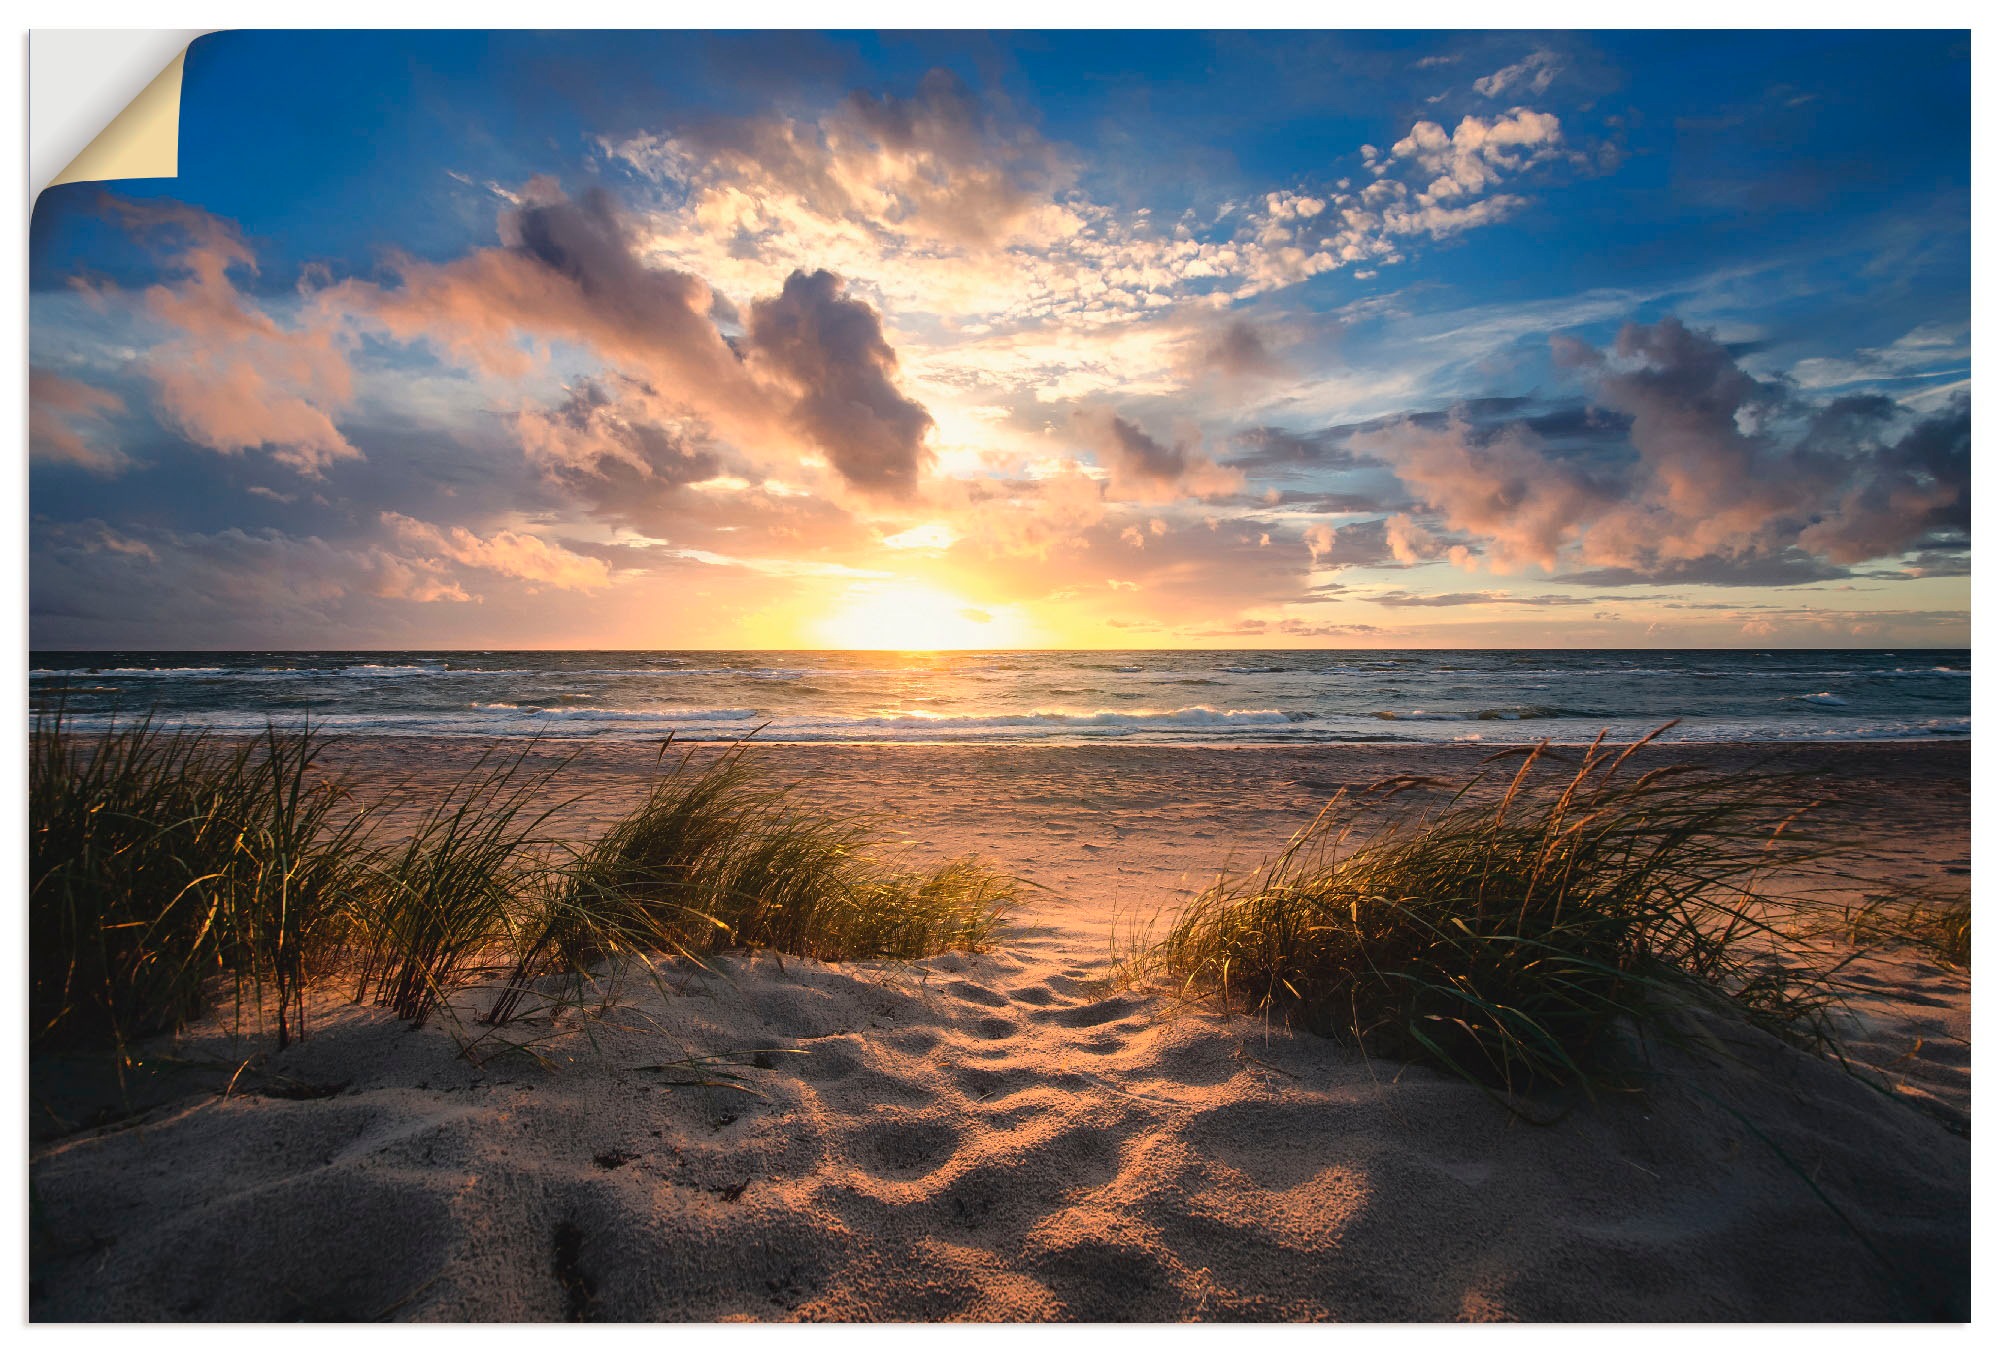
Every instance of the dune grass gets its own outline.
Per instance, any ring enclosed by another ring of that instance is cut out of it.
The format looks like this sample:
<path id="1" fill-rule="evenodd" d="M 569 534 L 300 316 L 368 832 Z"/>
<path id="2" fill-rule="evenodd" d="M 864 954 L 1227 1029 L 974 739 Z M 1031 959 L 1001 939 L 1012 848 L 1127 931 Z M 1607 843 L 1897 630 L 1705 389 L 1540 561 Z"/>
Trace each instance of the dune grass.
<path id="1" fill-rule="evenodd" d="M 439 793 L 408 836 L 371 856 L 354 903 L 358 935 L 354 948 L 360 963 L 354 999 L 358 1003 L 371 997 L 420 1027 L 455 985 L 510 936 L 509 918 L 520 895 L 540 885 L 548 843 L 539 833 L 560 802 L 551 800 L 551 784 L 567 762 L 537 772 L 526 768 L 535 744 L 530 741 L 509 758 L 490 748 L 469 771 Z"/>
<path id="2" fill-rule="evenodd" d="M 819 960 L 913 959 L 952 949 L 976 950 L 991 936 L 1016 895 L 1013 881 L 970 855 L 920 870 L 891 868 L 873 854 L 870 821 L 815 813 L 797 807 L 788 788 L 758 778 L 738 745 L 698 768 L 690 751 L 669 763 L 670 743 L 662 746 L 661 770 L 643 803 L 561 868 L 520 931 L 515 964 L 487 1018 L 499 1022 L 516 1014 L 531 983 L 556 973 L 585 979 L 593 963 L 665 953 L 699 961 L 702 955 L 727 947 L 762 948 Z"/>
<path id="3" fill-rule="evenodd" d="M 1971 905 L 1969 892 L 1945 899 L 1890 895 L 1871 898 L 1867 904 L 1848 911 L 1844 926 L 1850 943 L 1915 948 L 1941 967 L 1967 969 L 1971 966 Z"/>
<path id="4" fill-rule="evenodd" d="M 1801 785 L 1781 776 L 1673 765 L 1635 774 L 1626 762 L 1650 737 L 1623 749 L 1593 744 L 1573 774 L 1551 773 L 1542 747 L 1491 758 L 1502 776 L 1466 784 L 1441 808 L 1398 807 L 1401 792 L 1434 784 L 1392 780 L 1370 797 L 1338 797 L 1273 860 L 1245 876 L 1222 878 L 1188 905 L 1134 971 L 1173 979 L 1185 994 L 1260 1013 L 1512 1091 L 1550 1084 L 1615 1082 L 1629 1065 L 1636 1037 L 1688 1038 L 1691 1006 L 1722 1011 L 1793 1039 L 1829 1046 L 1846 955 L 1821 942 L 1827 926 L 1812 894 L 1830 866 L 1831 850 L 1800 833 Z"/>
<path id="5" fill-rule="evenodd" d="M 80 734 L 58 708 L 32 724 L 30 755 L 30 948 L 32 1040 L 37 1047 L 124 1046 L 182 1026 L 221 998 L 234 998 L 238 1028 L 275 1005 L 279 1047 L 303 1033 L 307 988 L 340 979 L 357 1003 L 372 1000 L 419 1026 L 470 985 L 500 977 L 487 1022 L 515 1018 L 528 992 L 551 977 L 594 986 L 603 968 L 701 957 L 723 947 L 767 948 L 815 959 L 911 958 L 984 943 L 1013 897 L 1013 882 L 970 857 L 918 870 L 891 868 L 874 855 L 867 821 L 799 810 L 785 789 L 755 777 L 739 745 L 697 769 L 690 753 L 667 765 L 640 807 L 594 841 L 577 846 L 548 835 L 568 758 L 534 769 L 535 742 L 485 752 L 470 771 L 441 790 L 397 790 L 423 804 L 412 825 L 394 831 L 316 769 L 327 741 L 308 727 L 234 740 L 142 719 Z"/>
<path id="6" fill-rule="evenodd" d="M 117 1045 L 173 1028 L 202 1010 L 214 979 L 225 976 L 238 1004 L 262 1005 L 267 986 L 275 1002 L 280 1046 L 303 1031 L 303 992 L 316 967 L 344 938 L 347 905 L 362 866 L 362 816 L 335 787 L 311 773 L 325 743 L 312 731 L 279 732 L 229 745 L 198 732 L 162 729 L 146 717 L 98 735 L 78 736 L 59 708 L 38 717 L 31 731 L 29 779 L 29 895 L 31 1040 L 47 1046 L 106 1040 Z"/>

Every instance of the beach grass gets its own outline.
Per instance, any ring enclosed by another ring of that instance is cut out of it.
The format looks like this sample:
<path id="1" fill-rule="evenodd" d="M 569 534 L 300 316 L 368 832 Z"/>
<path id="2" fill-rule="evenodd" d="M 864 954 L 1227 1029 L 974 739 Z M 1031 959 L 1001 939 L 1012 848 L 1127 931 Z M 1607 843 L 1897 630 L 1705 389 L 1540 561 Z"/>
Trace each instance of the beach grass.
<path id="1" fill-rule="evenodd" d="M 407 836 L 373 853 L 353 903 L 357 924 L 355 1001 L 373 1000 L 420 1026 L 453 988 L 509 937 L 508 920 L 519 896 L 536 888 L 550 842 L 540 834 L 549 817 L 561 806 L 551 787 L 563 766 L 529 770 L 532 741 L 510 756 L 489 748 L 467 772 L 439 793 Z"/>
<path id="2" fill-rule="evenodd" d="M 59 707 L 38 717 L 31 731 L 29 778 L 29 907 L 32 1040 L 49 1046 L 106 1040 L 117 1045 L 176 1027 L 203 1009 L 216 978 L 224 978 L 239 1008 L 274 1001 L 281 1047 L 302 1031 L 304 991 L 322 961 L 346 938 L 347 906 L 363 870 L 363 813 L 313 770 L 325 742 L 305 728 L 227 744 L 200 732 L 161 728 L 146 718 L 87 737 L 76 734 Z"/>
<path id="3" fill-rule="evenodd" d="M 233 1000 L 238 1028 L 274 1007 L 280 1049 L 303 1033 L 307 988 L 340 980 L 356 1003 L 372 1001 L 421 1026 L 458 991 L 499 977 L 485 1020 L 504 1024 L 542 982 L 567 978 L 578 995 L 611 969 L 701 957 L 727 947 L 764 948 L 820 960 L 910 959 L 984 944 L 1014 898 L 1013 881 L 972 857 L 916 868 L 893 868 L 876 853 L 868 820 L 799 809 L 788 789 L 757 777 L 739 744 L 698 767 L 691 753 L 666 761 L 642 805 L 591 842 L 556 839 L 547 824 L 563 807 L 565 758 L 537 769 L 535 743 L 490 748 L 455 782 L 419 793 L 415 821 L 397 829 L 317 770 L 327 740 L 307 727 L 230 740 L 146 718 L 80 733 L 58 707 L 32 724 L 30 756 L 30 952 L 33 1041 L 39 1047 L 113 1046 L 177 1029 L 221 1000 Z"/>
<path id="4" fill-rule="evenodd" d="M 971 855 L 926 868 L 893 868 L 876 855 L 869 819 L 810 812 L 795 805 L 789 789 L 756 776 L 740 744 L 698 768 L 690 751 L 669 762 L 667 744 L 645 801 L 557 870 L 518 932 L 515 964 L 487 1018 L 496 1023 L 516 1014 L 531 983 L 561 973 L 582 981 L 596 962 L 664 953 L 691 959 L 728 947 L 759 948 L 820 960 L 914 959 L 950 949 L 975 950 L 991 937 L 1016 895 L 1013 880 Z"/>
<path id="5" fill-rule="evenodd" d="M 1692 1037 L 1691 1009 L 1718 1010 L 1803 1043 L 1830 1046 L 1848 952 L 1824 942 L 1829 928 L 1817 897 L 1838 852 L 1801 832 L 1805 785 L 1777 775 L 1673 765 L 1636 773 L 1627 762 L 1649 738 L 1620 749 L 1594 743 L 1572 775 L 1553 771 L 1542 747 L 1501 754 L 1439 807 L 1403 806 L 1407 792 L 1436 785 L 1392 780 L 1371 795 L 1337 797 L 1273 859 L 1247 874 L 1220 878 L 1183 909 L 1164 938 L 1134 962 L 1134 975 L 1169 977 L 1184 994 L 1271 1016 L 1511 1091 L 1552 1084 L 1616 1082 L 1631 1063 L 1635 1039 Z"/>
<path id="6" fill-rule="evenodd" d="M 1967 969 L 1971 966 L 1971 905 L 1969 892 L 1945 899 L 1894 895 L 1877 896 L 1847 912 L 1845 927 L 1849 941 L 1857 945 L 1915 948 L 1941 967 Z"/>

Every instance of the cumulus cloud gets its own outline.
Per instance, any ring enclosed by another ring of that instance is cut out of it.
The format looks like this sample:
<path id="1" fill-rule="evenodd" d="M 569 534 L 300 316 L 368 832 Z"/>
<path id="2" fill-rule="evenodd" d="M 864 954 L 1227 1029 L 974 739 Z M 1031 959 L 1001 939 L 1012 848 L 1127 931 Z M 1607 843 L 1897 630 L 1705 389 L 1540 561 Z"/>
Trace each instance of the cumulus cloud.
<path id="1" fill-rule="evenodd" d="M 130 465 L 130 458 L 109 441 L 107 419 L 125 410 L 124 400 L 115 393 L 36 367 L 29 374 L 29 452 L 33 458 L 76 465 L 101 475 L 113 474 Z"/>
<path id="2" fill-rule="evenodd" d="M 1560 119 L 1552 114 L 1517 107 L 1491 120 L 1467 114 L 1450 133 L 1428 119 L 1414 124 L 1409 134 L 1391 146 L 1388 161 L 1407 161 L 1432 179 L 1416 200 L 1422 206 L 1473 196 L 1497 186 L 1504 177 L 1561 154 L 1562 138 Z"/>
<path id="3" fill-rule="evenodd" d="M 516 416 L 516 426 L 526 455 L 550 476 L 569 484 L 592 479 L 627 488 L 635 481 L 652 481 L 669 486 L 706 480 L 719 473 L 719 459 L 701 443 L 701 429 L 647 383 L 613 372 L 599 378 L 578 381 L 557 406 L 525 409 Z"/>
<path id="4" fill-rule="evenodd" d="M 1389 461 L 1400 479 L 1451 527 L 1481 540 L 1488 563 L 1498 571 L 1516 571 L 1532 564 L 1553 570 L 1561 550 L 1577 541 L 1587 524 L 1611 504 L 1611 490 L 1595 483 L 1586 469 L 1548 457 L 1532 434 L 1511 426 L 1482 444 L 1474 442 L 1468 423 L 1456 421 L 1440 429 L 1408 424 L 1358 436 L 1356 442 Z"/>
<path id="5" fill-rule="evenodd" d="M 848 483 L 863 491 L 905 496 L 925 464 L 929 414 L 895 387 L 896 360 L 871 306 L 845 295 L 842 281 L 826 271 L 791 276 L 780 294 L 750 305 L 748 330 L 739 344 L 725 338 L 716 317 L 729 306 L 693 274 L 647 264 L 610 197 L 598 188 L 574 200 L 542 181 L 502 221 L 502 244 L 441 264 L 404 259 L 397 288 L 351 283 L 342 289 L 345 299 L 400 339 L 431 341 L 461 359 L 503 374 L 520 374 L 530 363 L 521 343 L 563 340 L 583 344 L 733 441 L 751 447 L 775 440 L 822 453 Z"/>
<path id="6" fill-rule="evenodd" d="M 661 518 L 683 512 L 689 485 L 713 483 L 725 475 L 725 463 L 703 424 L 646 382 L 611 372 L 575 382 L 555 405 L 522 409 L 514 418 L 514 428 L 527 461 L 562 498 L 598 516 L 657 529 Z"/>
<path id="7" fill-rule="evenodd" d="M 1218 465 L 1203 453 L 1195 441 L 1162 442 L 1136 424 L 1106 409 L 1079 411 L 1074 420 L 1087 445 L 1110 472 L 1113 494 L 1143 501 L 1179 497 L 1213 497 L 1235 492 L 1244 482 L 1240 470 Z"/>
<path id="8" fill-rule="evenodd" d="M 142 202 L 107 197 L 107 210 L 140 236 L 168 241 L 167 279 L 142 293 L 147 314 L 171 336 L 148 350 L 138 366 L 151 383 L 162 415 L 195 444 L 230 455 L 260 449 L 309 478 L 319 478 L 333 463 L 362 458 L 333 420 L 353 399 L 353 378 L 337 327 L 322 321 L 285 324 L 237 286 L 231 272 L 257 273 L 257 259 L 233 225 L 196 208 L 168 202 Z"/>
<path id="9" fill-rule="evenodd" d="M 927 410 L 901 393 L 895 383 L 896 355 L 883 336 L 879 317 L 869 305 L 845 295 L 842 280 L 823 270 L 808 274 L 794 272 L 777 297 L 758 301 L 750 308 L 747 338 L 755 363 L 794 395 L 788 416 L 808 440 L 822 448 L 845 481 L 864 490 L 906 498 L 931 457 L 923 441 L 934 424 Z"/>
<path id="10" fill-rule="evenodd" d="M 1963 540 L 1969 527 L 1970 412 L 1964 399 L 1915 421 L 1886 398 L 1855 397 L 1823 405 L 1804 404 L 1789 387 L 1752 378 L 1723 344 L 1670 318 L 1653 325 L 1627 324 L 1607 352 L 1561 336 L 1554 340 L 1557 359 L 1589 380 L 1596 402 L 1624 417 L 1622 437 L 1603 454 L 1557 454 L 1524 424 L 1482 429 L 1461 415 L 1441 427 L 1404 422 L 1356 437 L 1357 444 L 1380 455 L 1446 527 L 1472 537 L 1480 562 L 1500 573 L 1535 567 L 1595 580 L 1704 580 L 1735 572 L 1771 579 L 1775 570 L 1827 577 L 1829 568 Z"/>

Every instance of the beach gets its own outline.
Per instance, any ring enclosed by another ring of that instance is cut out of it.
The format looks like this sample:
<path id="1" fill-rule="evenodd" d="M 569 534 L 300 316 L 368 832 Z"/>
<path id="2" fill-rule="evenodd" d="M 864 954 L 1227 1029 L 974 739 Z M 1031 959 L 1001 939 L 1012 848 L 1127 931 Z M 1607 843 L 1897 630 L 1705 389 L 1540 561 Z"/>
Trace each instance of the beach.
<path id="1" fill-rule="evenodd" d="M 1494 748 L 1459 745 L 1167 746 L 797 745 L 755 747 L 752 758 L 811 805 L 878 816 L 886 849 L 926 861 L 974 851 L 1025 883 L 1018 906 L 987 952 L 896 962 L 817 963 L 766 952 L 628 975 L 599 1015 L 490 1031 L 464 1013 L 417 1029 L 325 989 L 311 999 L 309 1036 L 286 1051 L 208 1022 L 158 1044 L 136 1116 L 82 1126 L 79 1097 L 32 1103 L 31 1313 L 35 1319 L 812 1320 L 1851 1320 L 1967 1318 L 1970 1295 L 1970 977 L 1907 952 L 1858 964 L 1844 1067 L 1747 1030 L 1726 1033 L 1724 1058 L 1657 1047 L 1645 1089 L 1510 1102 L 1459 1079 L 1117 980 L 1117 959 L 1219 871 L 1254 866 L 1337 794 L 1401 774 L 1462 779 Z M 1677 746 L 1723 767 L 1770 763 L 1811 782 L 1829 825 L 1858 842 L 1863 872 L 1889 881 L 1963 885 L 1970 867 L 1968 742 Z M 640 742 L 535 745 L 538 765 L 569 758 L 549 787 L 550 833 L 581 839 L 637 804 L 659 750 Z M 365 794 L 395 783 L 412 803 L 468 770 L 486 742 L 358 736 L 331 748 L 325 766 Z"/>

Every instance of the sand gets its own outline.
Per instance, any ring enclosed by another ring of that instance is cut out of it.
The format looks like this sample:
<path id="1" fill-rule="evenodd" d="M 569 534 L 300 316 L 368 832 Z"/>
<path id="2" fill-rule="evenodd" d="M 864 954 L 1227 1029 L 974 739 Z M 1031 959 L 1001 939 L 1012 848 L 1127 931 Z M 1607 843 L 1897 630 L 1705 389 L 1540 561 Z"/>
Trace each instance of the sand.
<path id="1" fill-rule="evenodd" d="M 1965 1319 L 1970 1293 L 1969 979 L 1911 956 L 1871 962 L 1850 1035 L 1854 1072 L 1745 1032 L 1722 1063 L 1659 1050 L 1645 1093 L 1539 1101 L 1540 1126 L 1466 1083 L 1269 1025 L 1107 985 L 1114 942 L 1230 860 L 1247 865 L 1309 818 L 1330 791 L 1390 774 L 1463 772 L 1478 753 L 1452 748 L 769 748 L 767 765 L 831 806 L 872 805 L 920 857 L 977 849 L 1036 885 L 991 953 L 833 966 L 749 954 L 623 986 L 602 1016 L 510 1026 L 530 1057 L 470 1021 L 411 1029 L 379 1010 L 319 999 L 308 1040 L 285 1052 L 208 1027 L 165 1041 L 133 1090 L 137 1115 L 86 1127 L 90 1087 L 46 1063 L 34 1075 L 30 1311 L 38 1319 L 1671 1320 Z M 1970 867 L 1965 746 L 1793 749 L 1785 763 L 1822 777 L 1885 877 L 1951 879 Z M 593 745 L 563 775 L 566 831 L 614 817 L 636 797 L 651 751 Z M 433 783 L 469 759 L 465 744 L 378 741 L 339 752 L 345 772 L 371 781 L 413 765 Z"/>

